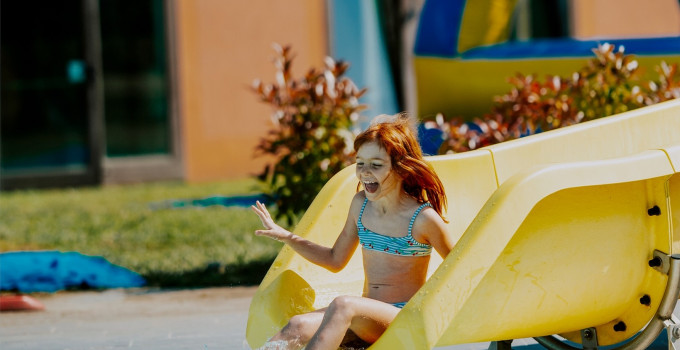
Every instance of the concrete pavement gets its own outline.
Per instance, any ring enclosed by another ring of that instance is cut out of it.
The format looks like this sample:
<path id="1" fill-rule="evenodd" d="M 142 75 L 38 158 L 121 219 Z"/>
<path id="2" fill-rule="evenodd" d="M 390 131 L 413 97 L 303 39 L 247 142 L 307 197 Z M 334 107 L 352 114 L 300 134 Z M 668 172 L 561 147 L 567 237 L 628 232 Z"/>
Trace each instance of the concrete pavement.
<path id="1" fill-rule="evenodd" d="M 36 349 L 57 349 L 61 350 L 100 349 L 190 349 L 194 350 L 217 349 L 244 349 L 245 331 L 248 308 L 256 288 L 237 287 L 174 291 L 164 291 L 144 289 L 134 290 L 109 290 L 101 292 L 65 292 L 36 296 L 45 306 L 45 311 L 27 312 L 4 312 L 0 314 L 0 350 Z"/>

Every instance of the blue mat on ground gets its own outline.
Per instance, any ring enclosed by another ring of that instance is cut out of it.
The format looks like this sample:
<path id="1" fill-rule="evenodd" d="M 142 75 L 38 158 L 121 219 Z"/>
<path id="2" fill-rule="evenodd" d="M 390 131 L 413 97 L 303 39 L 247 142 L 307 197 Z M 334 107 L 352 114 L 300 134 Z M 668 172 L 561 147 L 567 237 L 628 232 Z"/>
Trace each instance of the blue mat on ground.
<path id="1" fill-rule="evenodd" d="M 0 253 L 0 290 L 11 290 L 25 293 L 38 292 L 53 292 L 64 289 L 115 288 L 128 288 L 145 286 L 146 281 L 140 275 L 125 268 L 111 263 L 102 257 L 94 256 L 88 256 L 75 252 L 41 251 L 14 252 Z"/>
<path id="2" fill-rule="evenodd" d="M 217 195 L 203 198 L 193 199 L 176 199 L 159 202 L 151 203 L 150 207 L 155 210 L 162 209 L 175 209 L 197 207 L 205 207 L 217 205 L 227 207 L 234 206 L 247 207 L 255 204 L 256 201 L 266 204 L 271 200 L 263 194 L 256 194 L 254 195 L 230 196 L 223 196 Z"/>

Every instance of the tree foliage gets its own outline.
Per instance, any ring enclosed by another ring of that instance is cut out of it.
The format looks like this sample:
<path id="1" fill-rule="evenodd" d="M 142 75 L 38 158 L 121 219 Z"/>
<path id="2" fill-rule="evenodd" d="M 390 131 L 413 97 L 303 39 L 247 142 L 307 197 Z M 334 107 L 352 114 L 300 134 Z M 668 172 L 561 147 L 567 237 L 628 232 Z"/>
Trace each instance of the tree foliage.
<path id="1" fill-rule="evenodd" d="M 291 225 L 308 207 L 326 182 L 336 173 L 351 163 L 350 155 L 354 137 L 353 126 L 364 106 L 359 103 L 359 99 L 367 89 L 360 89 L 348 78 L 343 76 L 350 65 L 341 61 L 336 61 L 329 57 L 325 58 L 325 66 L 321 69 L 312 68 L 302 77 L 297 79 L 292 76 L 291 67 L 294 58 L 290 46 L 283 47 L 274 44 L 276 55 L 274 61 L 276 71 L 274 83 L 266 84 L 256 79 L 253 84 L 253 90 L 262 102 L 270 105 L 273 110 L 271 118 L 273 127 L 257 146 L 257 154 L 273 156 L 275 160 L 272 164 L 268 164 L 258 178 L 266 183 L 271 200 L 278 206 L 278 218 L 285 217 Z"/>
<path id="2" fill-rule="evenodd" d="M 532 75 L 523 75 L 519 73 L 507 80 L 513 86 L 509 93 L 495 98 L 492 111 L 467 123 L 461 117 L 447 118 L 439 113 L 433 121 L 426 122 L 425 126 L 429 128 L 439 128 L 443 133 L 444 140 L 440 149 L 440 154 L 463 152 L 532 134 L 620 113 L 641 107 L 680 97 L 680 79 L 677 75 L 677 64 L 668 65 L 665 61 L 655 68 L 659 75 L 659 80 L 641 81 L 639 66 L 633 55 L 626 55 L 623 45 L 617 49 L 612 45 L 606 43 L 593 50 L 595 57 L 587 61 L 585 66 L 570 77 L 548 76 L 541 82 Z"/>

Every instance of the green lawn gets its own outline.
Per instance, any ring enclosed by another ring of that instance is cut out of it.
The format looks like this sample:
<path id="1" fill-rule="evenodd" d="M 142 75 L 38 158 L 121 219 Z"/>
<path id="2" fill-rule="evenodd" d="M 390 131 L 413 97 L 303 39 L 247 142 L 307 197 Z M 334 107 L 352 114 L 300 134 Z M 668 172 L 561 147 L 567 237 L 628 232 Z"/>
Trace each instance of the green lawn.
<path id="1" fill-rule="evenodd" d="M 222 285 L 258 284 L 281 247 L 281 243 L 261 237 L 254 236 L 253 231 L 261 226 L 259 219 L 249 208 L 216 206 L 201 208 L 167 209 L 153 210 L 149 204 L 172 199 L 191 199 L 217 195 L 239 195 L 261 193 L 253 179 L 227 182 L 191 185 L 179 183 L 163 183 L 93 188 L 5 192 L 0 194 L 0 251 L 29 250 L 46 250 L 75 251 L 88 255 L 102 256 L 113 263 L 126 267 L 143 275 L 151 285 L 166 287 L 194 287 Z"/>

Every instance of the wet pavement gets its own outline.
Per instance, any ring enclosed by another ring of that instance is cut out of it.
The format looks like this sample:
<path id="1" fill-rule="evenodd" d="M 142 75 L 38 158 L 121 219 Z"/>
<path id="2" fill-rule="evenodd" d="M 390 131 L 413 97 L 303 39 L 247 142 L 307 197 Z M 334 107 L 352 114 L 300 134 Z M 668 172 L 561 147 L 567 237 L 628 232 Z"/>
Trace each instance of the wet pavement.
<path id="1" fill-rule="evenodd" d="M 248 310 L 255 288 L 232 288 L 213 288 L 193 290 L 165 291 L 144 289 L 134 290 L 109 290 L 101 292 L 63 292 L 36 296 L 45 306 L 45 311 L 23 312 L 4 312 L 0 314 L 0 350 L 35 349 L 191 349 L 195 350 L 216 349 L 244 349 L 245 331 Z"/>

